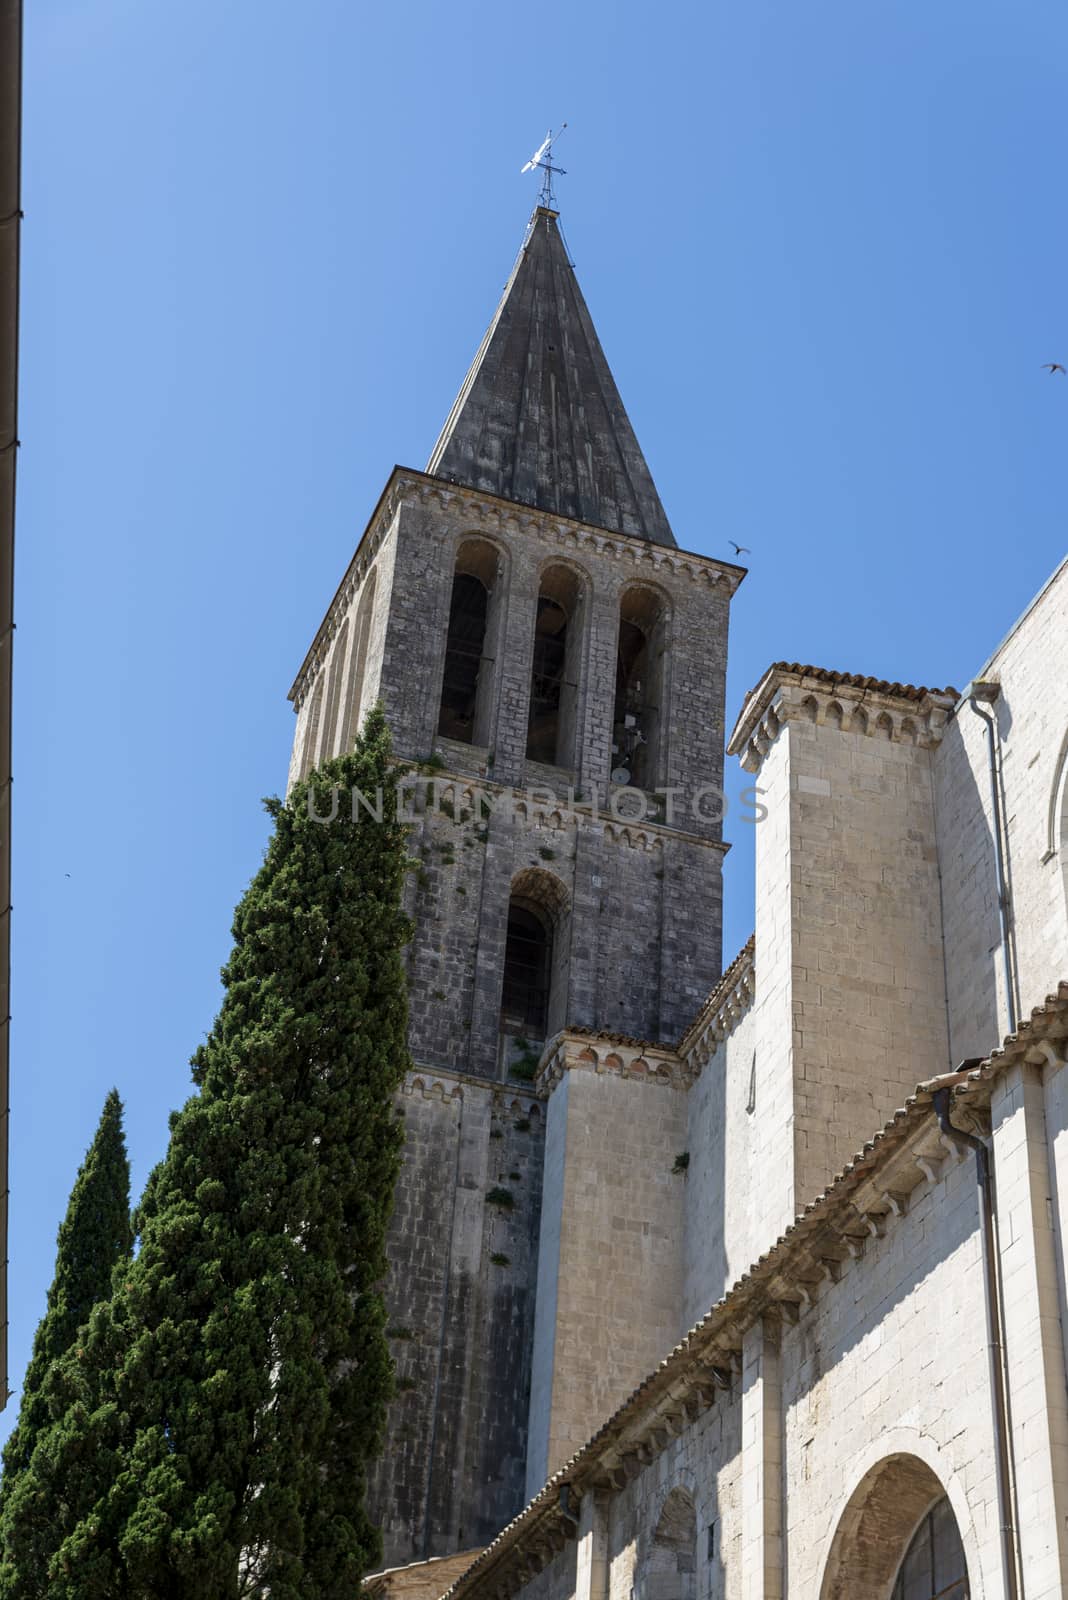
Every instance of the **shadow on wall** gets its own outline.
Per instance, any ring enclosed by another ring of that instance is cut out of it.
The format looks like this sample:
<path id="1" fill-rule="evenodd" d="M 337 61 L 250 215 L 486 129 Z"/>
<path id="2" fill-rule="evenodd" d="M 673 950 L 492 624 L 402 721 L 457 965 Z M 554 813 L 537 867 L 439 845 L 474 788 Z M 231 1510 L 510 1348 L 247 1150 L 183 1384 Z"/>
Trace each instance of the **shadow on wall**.
<path id="1" fill-rule="evenodd" d="M 632 1591 L 633 1600 L 697 1600 L 701 1596 L 725 1594 L 725 1569 L 722 1557 L 720 1535 L 721 1519 L 715 1480 L 708 1485 L 708 1497 L 702 1507 L 702 1519 L 699 1523 L 693 1495 L 686 1487 L 674 1487 L 667 1496 L 653 1531 L 642 1536 L 638 1552 L 635 1579 Z"/>
<path id="2" fill-rule="evenodd" d="M 991 792 L 985 733 L 975 712 L 966 704 L 948 724 L 936 757 L 937 828 L 945 947 L 950 1063 L 987 1054 L 1000 1043 L 1005 1030 L 997 1001 L 1004 978 L 999 902 L 997 849 L 991 818 Z M 997 703 L 998 731 L 1003 742 L 1011 727 L 1011 709 L 1003 699 Z M 965 742 L 965 718 L 975 723 L 975 730 Z M 974 752 L 975 769 L 968 753 Z"/>

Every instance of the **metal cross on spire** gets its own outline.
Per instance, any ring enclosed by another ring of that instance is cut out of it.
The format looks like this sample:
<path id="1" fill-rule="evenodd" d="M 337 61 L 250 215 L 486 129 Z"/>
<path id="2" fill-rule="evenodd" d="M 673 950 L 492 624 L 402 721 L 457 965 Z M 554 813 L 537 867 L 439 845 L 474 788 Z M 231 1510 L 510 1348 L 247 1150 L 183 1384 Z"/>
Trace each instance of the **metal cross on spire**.
<path id="1" fill-rule="evenodd" d="M 553 183 L 554 175 L 566 175 L 566 170 L 555 165 L 552 160 L 554 142 L 560 137 L 568 125 L 565 121 L 555 135 L 550 128 L 544 141 L 528 162 L 520 169 L 523 174 L 536 169 L 541 171 L 543 176 L 537 204 L 552 210 L 556 210 L 556 204 Z"/>

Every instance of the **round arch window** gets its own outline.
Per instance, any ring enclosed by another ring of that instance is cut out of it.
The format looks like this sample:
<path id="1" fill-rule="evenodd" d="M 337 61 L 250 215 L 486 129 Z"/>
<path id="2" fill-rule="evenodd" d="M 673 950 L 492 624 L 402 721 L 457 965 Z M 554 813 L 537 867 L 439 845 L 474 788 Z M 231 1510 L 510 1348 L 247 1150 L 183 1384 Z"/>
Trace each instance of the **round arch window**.
<path id="1" fill-rule="evenodd" d="M 948 1498 L 941 1498 L 924 1517 L 912 1539 L 904 1558 L 891 1594 L 891 1600 L 968 1600 L 969 1591 L 965 1558 L 959 1531 Z"/>

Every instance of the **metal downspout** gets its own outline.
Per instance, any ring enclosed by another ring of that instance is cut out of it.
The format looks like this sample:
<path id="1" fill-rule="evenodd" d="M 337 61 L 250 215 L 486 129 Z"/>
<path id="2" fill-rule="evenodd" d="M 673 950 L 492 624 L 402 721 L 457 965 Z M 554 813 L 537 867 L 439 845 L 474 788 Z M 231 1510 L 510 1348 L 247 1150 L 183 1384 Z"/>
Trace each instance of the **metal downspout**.
<path id="1" fill-rule="evenodd" d="M 991 1370 L 994 1394 L 993 1413 L 1001 1536 L 1007 1600 L 1020 1600 L 1023 1593 L 1016 1527 L 1011 1422 L 1006 1382 L 1006 1355 L 1001 1305 L 1002 1287 L 996 1244 L 996 1190 L 989 1149 L 983 1140 L 954 1126 L 950 1118 L 951 1087 L 943 1087 L 933 1091 L 933 1104 L 942 1133 L 957 1146 L 970 1148 L 975 1155 L 982 1225 L 985 1293 Z M 962 1062 L 958 1072 L 969 1072 L 980 1064 L 978 1060 Z"/>
<path id="2" fill-rule="evenodd" d="M 1007 845 L 1005 827 L 1000 749 L 995 712 L 992 708 L 1000 693 L 1000 685 L 994 681 L 974 680 L 967 686 L 962 696 L 985 724 L 986 730 L 996 862 L 999 913 L 1009 1033 L 1016 1033 L 1019 1017 L 1019 1006 Z"/>

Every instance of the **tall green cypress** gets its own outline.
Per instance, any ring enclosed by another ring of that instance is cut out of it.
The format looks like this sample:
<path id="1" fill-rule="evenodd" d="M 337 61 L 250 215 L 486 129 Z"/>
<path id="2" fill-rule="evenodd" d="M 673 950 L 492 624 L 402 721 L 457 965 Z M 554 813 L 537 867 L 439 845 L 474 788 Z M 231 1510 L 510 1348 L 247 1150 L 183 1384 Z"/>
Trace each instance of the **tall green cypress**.
<path id="1" fill-rule="evenodd" d="M 270 802 L 275 825 L 263 865 L 238 908 L 219 1018 L 193 1062 L 199 1092 L 172 1118 L 170 1143 L 138 1209 L 138 1255 L 110 1300 L 98 1308 L 78 1349 L 60 1367 L 52 1401 L 57 1421 L 34 1463 L 58 1497 L 88 1458 L 109 1463 L 107 1492 L 79 1505 L 76 1525 L 53 1545 L 48 1600 L 129 1600 L 350 1599 L 381 1547 L 363 1504 L 367 1465 L 381 1448 L 392 1376 L 380 1285 L 386 1271 L 385 1238 L 403 1136 L 393 1098 L 408 1063 L 402 949 L 410 932 L 400 904 L 407 859 L 384 718 L 374 712 L 352 754 L 326 764 L 283 805 Z M 349 799 L 382 795 L 382 821 Z"/>
<path id="2" fill-rule="evenodd" d="M 133 1239 L 130 1215 L 129 1168 L 122 1123 L 122 1102 L 114 1089 L 107 1096 L 98 1128 L 74 1183 L 65 1216 L 58 1231 L 55 1270 L 44 1315 L 38 1327 L 22 1390 L 18 1420 L 3 1450 L 3 1475 L 0 1481 L 0 1559 L 9 1563 L 17 1548 L 26 1577 L 44 1594 L 45 1578 L 39 1563 L 40 1545 L 33 1535 L 47 1518 L 35 1501 L 28 1471 L 35 1446 L 50 1422 L 48 1393 L 52 1366 L 69 1350 L 80 1327 L 86 1323 L 95 1304 L 110 1296 L 114 1268 L 131 1257 Z M 18 1546 L 19 1531 L 31 1534 Z"/>

